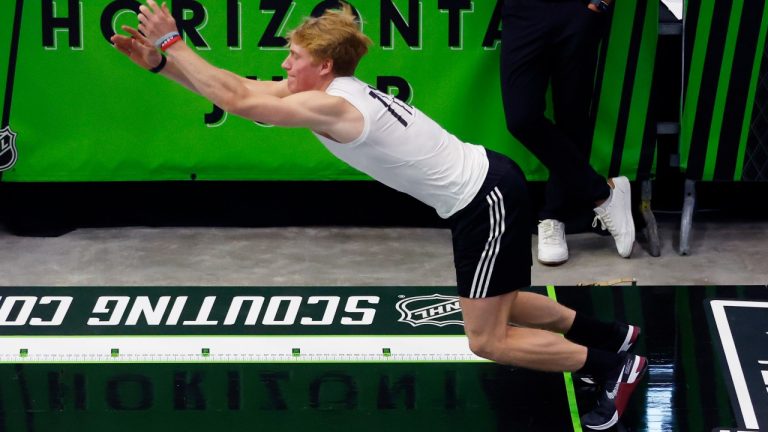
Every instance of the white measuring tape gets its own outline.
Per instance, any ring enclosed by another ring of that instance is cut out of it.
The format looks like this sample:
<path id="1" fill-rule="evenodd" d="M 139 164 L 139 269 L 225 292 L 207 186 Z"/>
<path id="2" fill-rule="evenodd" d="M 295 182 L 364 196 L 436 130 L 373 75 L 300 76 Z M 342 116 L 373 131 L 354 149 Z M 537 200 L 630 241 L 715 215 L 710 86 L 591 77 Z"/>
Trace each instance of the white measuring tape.
<path id="1" fill-rule="evenodd" d="M 466 336 L 223 336 L 18 336 L 0 337 L 0 363 L 120 363 L 141 362 L 156 363 L 160 362 L 181 363 L 236 362 L 478 362 L 487 362 L 469 351 Z"/>

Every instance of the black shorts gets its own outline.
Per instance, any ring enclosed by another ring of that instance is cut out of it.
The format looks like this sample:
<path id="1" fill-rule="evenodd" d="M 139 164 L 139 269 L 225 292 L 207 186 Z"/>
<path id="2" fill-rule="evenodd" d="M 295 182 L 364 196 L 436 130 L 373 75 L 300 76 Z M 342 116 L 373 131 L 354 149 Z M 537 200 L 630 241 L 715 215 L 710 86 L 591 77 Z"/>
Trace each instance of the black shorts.
<path id="1" fill-rule="evenodd" d="M 489 161 L 489 170 L 484 182 L 474 199 L 465 207 L 449 218 L 452 234 L 453 248 L 459 295 L 466 298 L 483 298 L 501 295 L 530 285 L 532 260 L 531 253 L 531 227 L 530 208 L 525 177 L 518 165 L 506 156 L 486 149 Z"/>

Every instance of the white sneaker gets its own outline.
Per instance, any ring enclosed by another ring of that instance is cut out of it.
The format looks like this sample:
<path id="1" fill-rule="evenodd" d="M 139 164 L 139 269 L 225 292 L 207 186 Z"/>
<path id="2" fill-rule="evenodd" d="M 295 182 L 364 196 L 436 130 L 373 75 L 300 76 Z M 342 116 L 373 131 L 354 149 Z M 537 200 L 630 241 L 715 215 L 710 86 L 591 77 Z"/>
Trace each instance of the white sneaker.
<path id="1" fill-rule="evenodd" d="M 553 266 L 565 263 L 569 257 L 568 250 L 565 238 L 564 223 L 554 219 L 547 219 L 539 222 L 538 227 L 538 254 L 537 258 L 540 263 Z"/>
<path id="2" fill-rule="evenodd" d="M 603 230 L 607 229 L 614 238 L 619 255 L 625 258 L 629 258 L 631 254 L 635 238 L 635 228 L 632 216 L 631 205 L 631 193 L 629 181 L 626 177 L 617 177 L 612 179 L 614 187 L 608 200 L 600 206 L 594 209 L 596 215 L 591 226 L 596 227 L 599 220 Z"/>

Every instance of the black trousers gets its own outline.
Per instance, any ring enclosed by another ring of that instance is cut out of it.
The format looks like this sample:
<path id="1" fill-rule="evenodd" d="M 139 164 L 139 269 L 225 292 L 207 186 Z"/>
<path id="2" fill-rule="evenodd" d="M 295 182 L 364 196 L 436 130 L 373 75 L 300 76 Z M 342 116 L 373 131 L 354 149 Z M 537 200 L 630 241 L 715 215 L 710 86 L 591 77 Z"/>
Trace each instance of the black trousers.
<path id="1" fill-rule="evenodd" d="M 583 0 L 505 0 L 502 11 L 501 76 L 502 95 L 508 129 L 549 171 L 544 205 L 539 214 L 540 219 L 564 219 L 568 214 L 593 207 L 595 201 L 608 198 L 610 191 L 605 179 L 588 164 L 593 132 L 589 118 L 599 43 L 605 29 L 606 16 L 589 10 Z M 554 123 L 545 116 L 547 88 L 551 82 Z"/>

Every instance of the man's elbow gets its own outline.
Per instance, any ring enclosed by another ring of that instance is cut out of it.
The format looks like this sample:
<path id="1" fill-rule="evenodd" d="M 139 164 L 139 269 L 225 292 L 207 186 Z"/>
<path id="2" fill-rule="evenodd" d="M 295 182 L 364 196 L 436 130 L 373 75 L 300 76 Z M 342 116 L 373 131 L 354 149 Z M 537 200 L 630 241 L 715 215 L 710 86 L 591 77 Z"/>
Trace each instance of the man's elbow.
<path id="1" fill-rule="evenodd" d="M 233 114 L 237 114 L 241 109 L 242 104 L 239 102 L 240 98 L 233 94 L 232 94 L 219 98 L 214 103 L 220 108 L 225 111 Z"/>
<path id="2" fill-rule="evenodd" d="M 216 92 L 217 96 L 213 102 L 223 110 L 227 112 L 239 115 L 247 104 L 250 95 L 248 89 L 242 85 L 226 85 L 228 86 L 223 86 Z"/>
<path id="3" fill-rule="evenodd" d="M 220 108 L 225 111 L 234 115 L 254 121 L 265 123 L 271 123 L 272 117 L 271 119 L 270 111 L 265 104 L 260 103 L 256 103 L 252 100 L 239 98 L 233 98 L 224 101 Z"/>

